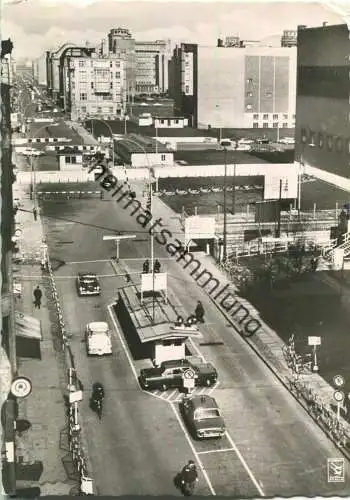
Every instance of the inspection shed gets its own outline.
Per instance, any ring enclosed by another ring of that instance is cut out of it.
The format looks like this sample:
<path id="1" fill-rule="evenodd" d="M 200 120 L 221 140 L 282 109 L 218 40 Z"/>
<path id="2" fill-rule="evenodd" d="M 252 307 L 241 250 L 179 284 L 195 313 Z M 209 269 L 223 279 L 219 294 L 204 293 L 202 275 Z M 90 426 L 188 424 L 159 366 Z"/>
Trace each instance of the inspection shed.
<path id="1" fill-rule="evenodd" d="M 173 152 L 169 150 L 166 146 L 153 138 L 149 137 L 144 137 L 137 134 L 130 134 L 124 139 L 115 142 L 114 147 L 116 152 L 126 165 L 130 165 L 132 167 L 167 166 L 172 166 L 174 158 Z"/>
<path id="2" fill-rule="evenodd" d="M 165 304 L 162 296 L 156 295 L 153 302 L 153 296 L 144 297 L 141 304 L 139 293 L 135 285 L 133 285 L 120 289 L 115 307 L 115 311 L 118 319 L 122 327 L 132 353 L 135 359 L 141 359 L 150 358 L 156 366 L 160 365 L 163 361 L 181 359 L 185 358 L 187 353 L 186 342 L 189 337 L 197 337 L 202 335 L 196 327 L 193 331 L 176 330 L 174 326 L 177 318 L 182 312 L 179 308 L 174 306 L 169 298 Z"/>

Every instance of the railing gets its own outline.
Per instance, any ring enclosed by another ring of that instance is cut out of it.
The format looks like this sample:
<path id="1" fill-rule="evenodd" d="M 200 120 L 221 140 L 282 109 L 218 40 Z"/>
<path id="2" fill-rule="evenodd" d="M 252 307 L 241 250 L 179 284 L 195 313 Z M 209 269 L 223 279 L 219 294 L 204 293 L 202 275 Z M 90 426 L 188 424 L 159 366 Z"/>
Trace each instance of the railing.
<path id="1" fill-rule="evenodd" d="M 79 420 L 78 401 L 82 400 L 83 394 L 82 387 L 76 372 L 74 357 L 70 345 L 69 336 L 67 333 L 60 303 L 57 291 L 52 268 L 48 255 L 46 255 L 46 261 L 44 266 L 49 275 L 49 281 L 51 289 L 52 297 L 55 307 L 57 316 L 58 336 L 60 340 L 62 351 L 66 353 L 65 360 L 69 367 L 67 384 L 68 396 L 64 395 L 67 408 L 68 428 L 68 438 L 69 448 L 76 471 L 78 475 L 79 487 L 79 494 L 93 494 L 93 481 L 89 473 L 87 463 L 87 455 L 84 449 Z"/>

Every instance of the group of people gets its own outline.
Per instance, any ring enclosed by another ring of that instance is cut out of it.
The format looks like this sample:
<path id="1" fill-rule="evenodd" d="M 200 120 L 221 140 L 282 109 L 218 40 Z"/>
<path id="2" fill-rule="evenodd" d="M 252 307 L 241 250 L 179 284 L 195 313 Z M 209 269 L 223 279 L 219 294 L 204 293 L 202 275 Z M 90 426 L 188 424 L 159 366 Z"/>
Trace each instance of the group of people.
<path id="1" fill-rule="evenodd" d="M 148 259 L 143 263 L 143 272 L 144 274 L 148 274 L 150 271 L 150 263 Z M 154 273 L 160 273 L 161 265 L 158 259 L 157 258 L 154 262 L 154 266 L 153 269 Z"/>

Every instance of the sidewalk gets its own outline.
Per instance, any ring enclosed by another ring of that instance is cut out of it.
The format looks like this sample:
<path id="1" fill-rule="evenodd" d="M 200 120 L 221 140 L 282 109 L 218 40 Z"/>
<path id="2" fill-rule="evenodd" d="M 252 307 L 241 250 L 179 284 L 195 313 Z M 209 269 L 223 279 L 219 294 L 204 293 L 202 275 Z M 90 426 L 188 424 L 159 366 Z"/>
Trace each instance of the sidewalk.
<path id="1" fill-rule="evenodd" d="M 30 378 L 32 385 L 32 392 L 27 398 L 19 400 L 19 419 L 26 419 L 31 423 L 31 427 L 23 433 L 18 433 L 16 444 L 16 457 L 23 457 L 23 462 L 42 461 L 43 465 L 43 472 L 39 480 L 32 483 L 28 480 L 24 485 L 17 481 L 17 488 L 36 486 L 40 487 L 42 495 L 68 495 L 76 482 L 68 478 L 62 459 L 68 453 L 66 440 L 62 439 L 66 424 L 65 409 L 62 391 L 64 383 L 64 368 L 60 354 L 55 349 L 51 328 L 54 317 L 50 311 L 50 297 L 48 293 L 48 278 L 42 274 L 40 267 L 40 246 L 43 240 L 42 225 L 39 214 L 36 222 L 33 215 L 33 203 L 29 198 L 29 186 L 14 184 L 14 198 L 18 198 L 21 202 L 21 206 L 16 215 L 16 222 L 22 233 L 18 243 L 21 252 L 26 258 L 25 263 L 15 265 L 14 279 L 22 285 L 22 296 L 15 301 L 17 310 L 40 320 L 42 330 L 41 359 L 18 358 L 18 374 Z M 41 309 L 34 309 L 33 300 L 33 290 L 38 284 L 42 290 L 43 296 Z M 17 164 L 18 170 L 21 165 Z"/>

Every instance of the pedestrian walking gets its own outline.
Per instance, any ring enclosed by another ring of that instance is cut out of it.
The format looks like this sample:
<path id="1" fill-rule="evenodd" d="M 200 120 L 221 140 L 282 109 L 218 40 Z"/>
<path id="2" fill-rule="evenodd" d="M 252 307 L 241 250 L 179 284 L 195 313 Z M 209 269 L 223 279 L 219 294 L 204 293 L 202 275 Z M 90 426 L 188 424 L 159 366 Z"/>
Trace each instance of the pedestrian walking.
<path id="1" fill-rule="evenodd" d="M 34 206 L 33 211 L 34 219 L 36 222 L 37 218 L 38 213 L 36 208 Z"/>
<path id="2" fill-rule="evenodd" d="M 34 291 L 34 305 L 36 309 L 37 307 L 39 310 L 41 306 L 42 292 L 39 286 L 38 284 Z"/>

